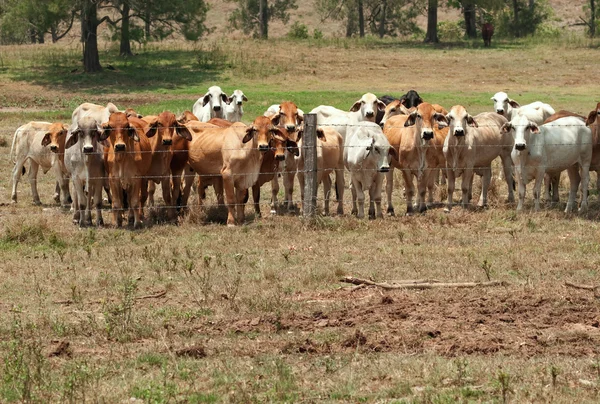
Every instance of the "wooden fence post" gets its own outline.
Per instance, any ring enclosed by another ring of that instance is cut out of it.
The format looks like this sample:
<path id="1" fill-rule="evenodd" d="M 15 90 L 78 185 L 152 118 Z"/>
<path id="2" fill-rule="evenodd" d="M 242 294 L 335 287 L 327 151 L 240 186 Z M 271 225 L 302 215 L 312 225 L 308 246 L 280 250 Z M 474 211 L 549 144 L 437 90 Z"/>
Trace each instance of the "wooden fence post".
<path id="1" fill-rule="evenodd" d="M 316 114 L 306 114 L 304 117 L 304 130 L 302 142 L 302 152 L 304 156 L 305 184 L 303 204 L 303 215 L 306 217 L 313 217 L 316 213 L 317 185 L 317 138 L 316 134 L 317 126 L 317 118 Z"/>

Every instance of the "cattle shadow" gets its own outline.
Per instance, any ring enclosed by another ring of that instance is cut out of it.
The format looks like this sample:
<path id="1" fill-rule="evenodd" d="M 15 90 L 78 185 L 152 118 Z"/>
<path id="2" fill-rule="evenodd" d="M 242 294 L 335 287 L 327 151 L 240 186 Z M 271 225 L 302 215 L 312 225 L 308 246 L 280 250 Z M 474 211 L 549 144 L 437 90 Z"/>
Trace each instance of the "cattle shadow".
<path id="1" fill-rule="evenodd" d="M 121 58 L 111 53 L 101 55 L 100 60 L 103 70 L 97 73 L 84 73 L 82 59 L 67 55 L 59 60 L 53 59 L 49 63 L 39 62 L 32 66 L 14 71 L 13 79 L 46 87 L 50 87 L 67 92 L 75 90 L 79 92 L 89 93 L 106 92 L 116 92 L 123 94 L 138 92 L 142 90 L 152 91 L 162 89 L 172 89 L 194 87 L 204 82 L 218 80 L 223 67 L 229 62 L 222 56 L 216 55 L 209 51 L 195 50 L 153 50 L 134 55 L 128 58 Z"/>

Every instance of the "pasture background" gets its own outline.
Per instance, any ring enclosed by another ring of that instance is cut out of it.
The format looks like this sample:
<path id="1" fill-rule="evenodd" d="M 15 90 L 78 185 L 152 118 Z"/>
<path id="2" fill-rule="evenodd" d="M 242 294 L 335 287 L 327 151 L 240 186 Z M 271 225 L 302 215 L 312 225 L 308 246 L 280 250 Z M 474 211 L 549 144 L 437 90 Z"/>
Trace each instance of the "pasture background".
<path id="1" fill-rule="evenodd" d="M 413 87 L 427 100 L 449 107 L 460 102 L 473 114 L 491 109 L 490 97 L 501 89 L 522 103 L 539 100 L 586 115 L 597 104 L 600 87 L 595 79 L 598 42 L 567 36 L 562 39 L 501 43 L 484 50 L 477 41 L 431 47 L 409 42 L 336 39 L 297 41 L 210 40 L 194 46 L 173 42 L 139 48 L 137 57 L 122 61 L 109 45 L 104 45 L 100 61 L 115 68 L 93 76 L 81 75 L 79 49 L 62 45 L 0 47 L 0 170 L 5 181 L 0 183 L 0 351 L 1 361 L 0 401 L 123 402 L 132 398 L 148 402 L 380 401 L 394 399 L 421 402 L 487 401 L 540 402 L 597 402 L 600 383 L 600 307 L 592 292 L 567 289 L 564 281 L 597 285 L 600 254 L 597 192 L 593 190 L 588 215 L 565 215 L 559 207 L 546 207 L 539 213 L 531 213 L 531 190 L 525 212 L 517 216 L 514 205 L 504 205 L 506 186 L 496 179 L 487 211 L 431 210 L 424 215 L 369 221 L 347 216 L 306 220 L 293 216 L 266 216 L 231 230 L 219 223 L 221 212 L 193 212 L 178 226 L 154 224 L 140 231 L 114 229 L 109 211 L 105 210 L 106 229 L 79 229 L 71 224 L 70 214 L 51 203 L 54 180 L 40 173 L 39 186 L 43 207 L 32 206 L 26 176 L 19 185 L 19 204 L 10 205 L 10 145 L 15 128 L 30 120 L 70 120 L 71 110 L 84 101 L 134 108 L 143 114 L 189 109 L 208 86 L 218 83 L 228 93 L 240 87 L 248 96 L 244 117 L 247 123 L 273 103 L 293 99 L 305 112 L 322 103 L 346 109 L 365 92 L 400 95 Z M 429 278 L 451 281 L 505 280 L 510 286 L 491 289 L 386 292 L 370 288 L 351 291 L 337 281 L 343 274 L 382 280 Z M 406 210 L 399 180 L 394 195 L 397 213 Z M 568 180 L 562 184 L 561 197 L 565 202 Z M 62 341 L 70 347 L 56 350 Z M 270 193 L 263 187 L 263 202 Z M 348 191 L 345 209 L 350 212 Z"/>

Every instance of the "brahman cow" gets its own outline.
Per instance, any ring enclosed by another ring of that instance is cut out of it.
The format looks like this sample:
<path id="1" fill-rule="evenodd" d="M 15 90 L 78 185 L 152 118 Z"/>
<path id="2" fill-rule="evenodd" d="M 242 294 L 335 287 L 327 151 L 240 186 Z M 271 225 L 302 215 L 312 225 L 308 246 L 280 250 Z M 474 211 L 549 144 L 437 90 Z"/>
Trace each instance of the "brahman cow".
<path id="1" fill-rule="evenodd" d="M 325 126 L 321 128 L 317 128 L 317 184 L 323 183 L 324 199 L 324 214 L 329 216 L 329 207 L 331 188 L 331 181 L 330 174 L 335 172 L 335 185 L 338 215 L 343 215 L 344 174 L 344 141 L 340 134 L 334 128 Z M 304 194 L 305 180 L 304 175 L 305 165 L 305 153 L 302 152 L 302 143 L 303 129 L 299 134 L 298 148 L 300 149 L 300 154 L 297 159 L 298 165 L 298 176 L 301 194 L 301 200 L 304 201 Z"/>
<path id="2" fill-rule="evenodd" d="M 104 147 L 102 143 L 103 137 L 103 130 L 95 118 L 91 115 L 84 115 L 76 121 L 69 134 L 65 146 L 65 165 L 71 176 L 75 192 L 73 194 L 73 222 L 81 227 L 92 225 L 91 208 L 92 200 L 96 208 L 96 226 L 104 226 L 102 214 L 102 190 L 105 183 L 106 173 L 103 159 Z"/>
<path id="3" fill-rule="evenodd" d="M 582 199 L 579 211 L 586 211 L 587 205 L 589 174 L 589 170 L 592 157 L 592 131 L 578 117 L 567 117 L 539 126 L 524 115 L 519 115 L 503 126 L 503 131 L 514 133 L 514 148 L 511 155 L 517 176 L 519 197 L 517 211 L 522 210 L 524 201 L 527 183 L 535 179 L 534 191 L 535 211 L 540 209 L 540 199 L 541 183 L 545 173 L 552 175 L 559 175 L 562 171 L 567 170 L 570 181 L 570 192 L 565 212 L 572 211 L 576 206 L 576 195 L 580 182 L 582 187 Z"/>
<path id="4" fill-rule="evenodd" d="M 33 203 L 37 205 L 41 204 L 37 188 L 37 175 L 40 165 L 45 174 L 52 168 L 56 176 L 57 184 L 54 200 L 65 206 L 71 203 L 69 189 L 69 179 L 64 164 L 64 154 L 65 140 L 68 128 L 61 123 L 38 122 L 33 121 L 19 127 L 14 134 L 10 152 L 10 156 L 15 165 L 12 171 L 12 190 L 11 199 L 13 203 L 17 203 L 17 186 L 21 176 L 25 172 L 24 165 L 26 161 L 30 161 L 29 179 L 32 192 Z"/>
<path id="5" fill-rule="evenodd" d="M 414 190 L 413 176 L 417 178 L 418 195 L 417 200 L 417 208 L 419 212 L 424 212 L 427 208 L 425 201 L 425 195 L 428 188 L 430 189 L 430 202 L 433 202 L 433 180 L 438 169 L 445 166 L 442 148 L 448 128 L 439 128 L 438 123 L 447 123 L 446 118 L 443 114 L 436 112 L 432 105 L 428 103 L 422 103 L 409 115 L 401 115 L 390 118 L 384 128 L 384 132 L 391 145 L 396 151 L 398 158 L 392 161 L 392 165 L 401 170 L 406 187 L 407 215 L 411 215 L 414 210 L 413 204 Z M 395 214 L 391 198 L 393 186 L 393 172 L 391 169 L 387 175 L 388 213 Z"/>
<path id="6" fill-rule="evenodd" d="M 376 114 L 378 110 L 383 111 L 386 105 L 372 93 L 366 93 L 352 105 L 349 112 L 343 111 L 334 107 L 321 105 L 313 109 L 310 113 L 317 113 L 317 124 L 320 126 L 331 126 L 341 134 L 345 140 L 347 128 L 360 122 L 365 121 L 375 122 L 376 118 Z"/>
<path id="7" fill-rule="evenodd" d="M 247 102 L 248 99 L 240 89 L 236 89 L 228 99 L 225 108 L 225 119 L 231 122 L 241 122 L 244 111 L 243 113 L 243 102 Z"/>
<path id="8" fill-rule="evenodd" d="M 224 107 L 229 99 L 219 86 L 212 86 L 208 89 L 207 93 L 198 99 L 193 106 L 192 113 L 202 122 L 206 122 L 212 118 L 225 118 Z"/>
<path id="9" fill-rule="evenodd" d="M 152 146 L 150 140 L 156 133 L 156 126 L 148 123 L 134 116 L 128 116 L 122 112 L 113 112 L 110 116 L 108 121 L 100 125 L 103 132 L 99 140 L 108 140 L 108 146 L 104 151 L 104 164 L 108 172 L 109 182 L 112 194 L 112 209 L 114 221 L 117 227 L 121 227 L 123 219 L 122 213 L 124 205 L 123 196 L 124 189 L 128 200 L 129 214 L 128 221 L 133 218 L 135 230 L 142 227 L 143 209 L 142 202 L 147 196 L 147 189 L 142 188 L 142 181 L 150 171 L 152 162 Z"/>
<path id="10" fill-rule="evenodd" d="M 358 122 L 349 128 L 344 145 L 344 164 L 350 172 L 351 178 L 352 206 L 352 214 L 356 214 L 358 218 L 364 218 L 364 209 L 365 191 L 369 192 L 370 201 L 369 206 L 369 218 L 382 218 L 381 201 L 381 196 L 383 177 L 383 173 L 388 172 L 390 156 L 395 156 L 396 154 L 379 126 L 374 122 Z"/>
<path id="11" fill-rule="evenodd" d="M 446 162 L 446 169 L 448 192 L 447 212 L 451 211 L 456 178 L 462 175 L 462 205 L 465 209 L 470 203 L 472 193 L 473 173 L 482 176 L 482 190 L 478 205 L 487 206 L 487 194 L 492 174 L 491 163 L 498 155 L 502 160 L 504 174 L 508 187 L 508 198 L 510 202 L 514 201 L 511 153 L 513 141 L 510 134 L 500 129 L 508 122 L 503 116 L 492 112 L 485 112 L 472 117 L 462 105 L 455 105 L 446 116 L 449 123 L 449 133 L 445 141 L 443 149 Z"/>

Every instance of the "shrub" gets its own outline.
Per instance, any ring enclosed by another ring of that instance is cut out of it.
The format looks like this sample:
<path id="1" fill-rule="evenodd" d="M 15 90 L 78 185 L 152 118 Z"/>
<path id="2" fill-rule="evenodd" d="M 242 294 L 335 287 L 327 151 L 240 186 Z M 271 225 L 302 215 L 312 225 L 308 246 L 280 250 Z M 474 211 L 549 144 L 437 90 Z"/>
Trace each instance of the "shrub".
<path id="1" fill-rule="evenodd" d="M 290 28 L 290 30 L 287 35 L 289 38 L 296 39 L 308 39 L 309 37 L 308 29 L 306 25 L 297 21 L 295 22 L 294 22 Z"/>

